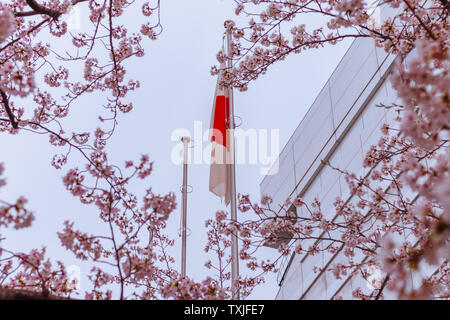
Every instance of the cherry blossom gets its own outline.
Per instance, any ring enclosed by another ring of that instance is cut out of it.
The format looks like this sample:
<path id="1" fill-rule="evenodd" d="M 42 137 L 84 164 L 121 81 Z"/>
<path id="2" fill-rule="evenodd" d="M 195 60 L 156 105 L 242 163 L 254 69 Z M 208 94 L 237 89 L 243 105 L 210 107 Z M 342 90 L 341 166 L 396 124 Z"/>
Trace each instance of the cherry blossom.
<path id="1" fill-rule="evenodd" d="M 340 251 L 346 259 L 323 271 L 330 272 L 338 279 L 347 274 L 358 274 L 368 281 L 366 268 L 375 266 L 384 271 L 382 282 L 369 294 L 361 288 L 354 288 L 353 297 L 363 299 L 381 299 L 385 290 L 393 291 L 400 298 L 448 298 L 448 271 L 449 245 L 449 200 L 450 192 L 448 139 L 449 135 L 449 37 L 448 22 L 449 8 L 447 2 L 435 0 L 428 4 L 407 0 L 367 3 L 359 0 L 325 1 L 305 1 L 237 0 L 235 14 L 243 18 L 241 25 L 228 22 L 227 29 L 232 35 L 231 54 L 227 57 L 221 49 L 216 57 L 220 64 L 229 57 L 233 61 L 232 68 L 212 67 L 211 74 L 221 74 L 222 84 L 245 91 L 251 83 L 270 71 L 271 66 L 284 60 L 287 56 L 335 44 L 347 38 L 372 38 L 377 46 L 396 56 L 397 60 L 389 78 L 399 98 L 399 103 L 379 106 L 397 109 L 399 124 L 384 124 L 380 129 L 383 135 L 378 144 L 371 147 L 362 164 L 368 173 L 363 177 L 326 164 L 344 176 L 351 194 L 351 201 L 338 198 L 335 202 L 335 217 L 327 219 L 318 200 L 306 204 L 300 197 L 286 201 L 281 212 L 271 207 L 270 196 L 264 195 L 260 204 L 251 202 L 247 196 L 240 197 L 239 208 L 243 214 L 255 213 L 254 217 L 237 227 L 250 229 L 251 236 L 244 232 L 245 238 L 255 249 L 263 243 L 278 247 L 281 256 L 291 253 L 313 255 L 319 251 L 335 254 Z M 421 269 L 438 266 L 438 271 L 429 277 L 422 276 L 421 284 L 414 287 L 407 275 L 412 271 L 420 275 Z M 318 26 L 305 25 L 301 19 L 307 15 L 320 17 L 327 22 Z M 389 15 L 371 16 L 375 7 L 392 13 Z M 292 215 L 291 205 L 297 208 L 301 215 Z M 390 241 L 407 235 L 410 239 L 402 241 Z"/>
<path id="2" fill-rule="evenodd" d="M 169 253 L 175 241 L 165 234 L 168 219 L 177 207 L 175 193 L 158 194 L 155 187 L 148 186 L 136 193 L 133 186 L 148 182 L 154 168 L 149 156 L 142 155 L 121 165 L 110 161 L 108 142 L 115 133 L 120 118 L 140 107 L 132 103 L 130 94 L 141 87 L 139 80 L 130 78 L 126 62 L 144 57 L 143 41 L 157 40 L 162 31 L 159 0 L 145 2 L 84 0 L 39 1 L 35 0 L 5 0 L 0 5 L 0 134 L 16 134 L 25 130 L 46 138 L 57 151 L 51 157 L 51 165 L 62 172 L 62 186 L 73 196 L 97 213 L 92 218 L 106 227 L 94 233 L 78 229 L 77 219 L 66 221 L 57 235 L 62 247 L 71 252 L 74 257 L 91 265 L 89 278 L 93 287 L 84 293 L 85 299 L 226 299 L 231 297 L 230 236 L 235 233 L 240 241 L 239 257 L 244 270 L 237 281 L 243 298 L 247 298 L 268 272 L 277 272 L 281 260 L 293 252 L 298 255 L 342 254 L 343 260 L 325 267 L 316 266 L 312 272 L 328 272 L 338 279 L 357 274 L 375 287 L 369 292 L 361 288 L 354 288 L 353 297 L 363 299 L 382 299 L 389 290 L 400 298 L 449 298 L 450 278 L 449 264 L 450 197 L 448 129 L 449 119 L 449 53 L 448 5 L 446 1 L 434 0 L 425 4 L 415 0 L 375 2 L 393 11 L 392 15 L 374 23 L 371 17 L 372 4 L 357 0 L 320 1 L 286 0 L 236 0 L 235 14 L 247 22 L 242 26 L 227 22 L 226 28 L 232 35 L 231 53 L 228 57 L 222 49 L 216 55 L 220 65 L 229 57 L 234 62 L 231 68 L 212 67 L 212 75 L 221 74 L 221 84 L 244 91 L 256 80 L 289 55 L 333 45 L 348 38 L 372 38 L 377 46 L 398 57 L 390 79 L 401 102 L 384 107 L 398 110 L 398 124 L 382 125 L 383 138 L 367 152 L 362 164 L 367 174 L 362 176 L 328 165 L 345 176 L 352 200 L 337 198 L 334 204 L 334 218 L 327 215 L 318 199 L 308 202 L 301 198 L 287 199 L 281 211 L 272 207 L 273 201 L 267 194 L 257 204 L 244 194 L 239 195 L 240 223 L 230 221 L 227 212 L 221 211 L 205 222 L 207 239 L 204 249 L 211 257 L 205 264 L 210 273 L 201 280 L 182 278 L 174 266 L 175 260 Z M 15 252 L 4 247 L 0 236 L 0 283 L 7 288 L 20 288 L 40 292 L 45 296 L 74 297 L 74 288 L 63 264 L 45 257 L 45 249 L 35 249 L 27 253 Z M 24 229 L 30 226 L 36 217 L 27 207 L 26 198 L 20 197 L 14 203 L 0 199 L 0 228 Z M 95 111 L 94 126 L 81 131 L 67 125 L 81 100 L 96 93 L 104 98 L 103 103 L 92 106 Z M 83 31 L 70 33 L 64 15 L 74 6 L 80 6 L 89 11 Z M 255 254 L 262 245 L 275 247 L 280 255 L 275 259 L 258 259 Z M 437 270 L 431 275 L 422 276 L 418 286 L 412 285 L 408 274 L 431 267 Z M 302 22 L 305 15 L 318 15 L 327 20 L 321 26 L 309 26 Z M 121 22 L 125 12 L 134 12 L 138 27 L 133 29 Z M 374 284 L 366 269 L 375 267 L 382 271 L 382 279 Z M 82 159 L 73 168 L 66 168 L 74 152 Z M 0 163 L 0 188 L 5 187 L 4 168 Z"/>
<path id="3" fill-rule="evenodd" d="M 14 16 L 9 9 L 5 8 L 0 13 L 0 43 L 1 43 L 7 39 L 15 30 L 15 23 Z"/>

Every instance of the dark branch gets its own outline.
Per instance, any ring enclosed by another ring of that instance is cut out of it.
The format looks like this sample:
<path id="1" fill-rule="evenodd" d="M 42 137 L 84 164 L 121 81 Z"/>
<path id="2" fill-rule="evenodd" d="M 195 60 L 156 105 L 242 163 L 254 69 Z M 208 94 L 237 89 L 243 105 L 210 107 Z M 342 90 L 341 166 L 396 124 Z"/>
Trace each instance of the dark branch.
<path id="1" fill-rule="evenodd" d="M 66 299 L 57 296 L 51 295 L 47 293 L 25 290 L 15 289 L 0 288 L 0 300 L 57 300 Z"/>
<path id="2" fill-rule="evenodd" d="M 379 300 L 380 297 L 386 285 L 390 278 L 390 277 L 389 273 L 385 278 L 379 290 L 378 289 L 377 297 L 376 295 L 375 300 Z"/>
<path id="3" fill-rule="evenodd" d="M 18 122 L 16 121 L 14 116 L 11 110 L 9 105 L 9 101 L 7 96 L 5 92 L 1 89 L 0 88 L 0 93 L 5 110 L 10 120 L 11 124 L 14 129 L 18 129 Z"/>
<path id="4" fill-rule="evenodd" d="M 48 15 L 49 16 L 56 20 L 56 18 L 57 20 L 62 13 L 63 12 L 55 11 L 57 10 L 52 10 L 40 5 L 34 0 L 26 0 L 26 2 L 36 13 Z"/>
<path id="5" fill-rule="evenodd" d="M 441 3 L 446 10 L 450 12 L 450 2 L 447 0 L 440 0 Z"/>
<path id="6" fill-rule="evenodd" d="M 34 10 L 32 11 L 20 12 L 16 12 L 15 15 L 17 17 L 23 17 L 32 16 L 36 15 L 43 14 L 47 15 L 54 19 L 58 19 L 64 12 L 62 12 L 54 10 L 49 9 L 37 3 L 36 0 L 26 0 L 26 3 Z M 74 6 L 79 3 L 89 1 L 87 0 L 72 0 L 72 6 Z"/>

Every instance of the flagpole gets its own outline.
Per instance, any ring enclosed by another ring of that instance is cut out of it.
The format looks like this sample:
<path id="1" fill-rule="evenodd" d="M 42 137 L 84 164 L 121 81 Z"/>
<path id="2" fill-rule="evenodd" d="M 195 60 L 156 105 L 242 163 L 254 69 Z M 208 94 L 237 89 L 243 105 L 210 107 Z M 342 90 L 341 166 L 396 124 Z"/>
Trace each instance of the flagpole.
<path id="1" fill-rule="evenodd" d="M 190 141 L 190 137 L 184 136 L 181 140 L 184 145 L 184 152 L 183 171 L 183 175 L 182 198 L 182 207 L 181 228 L 182 248 L 181 257 L 182 255 L 181 262 L 181 274 L 184 279 L 186 276 L 186 255 L 187 221 L 187 180 L 188 158 L 188 151 L 187 153 L 188 144 Z"/>
<path id="2" fill-rule="evenodd" d="M 235 165 L 235 146 L 234 131 L 235 127 L 234 110 L 233 91 L 232 86 L 228 87 L 229 105 L 229 122 L 230 144 L 231 163 L 230 166 L 230 186 L 231 218 L 232 222 L 237 222 L 236 188 Z M 232 299 L 236 300 L 240 299 L 239 285 L 236 283 L 239 278 L 239 264 L 238 241 L 237 234 L 233 232 L 232 235 L 231 257 L 232 275 L 231 273 L 232 287 Z M 228 20 L 223 24 L 227 30 L 227 66 L 230 71 L 232 67 L 231 47 L 232 37 L 232 29 L 226 27 L 230 24 L 234 25 L 233 20 Z"/>

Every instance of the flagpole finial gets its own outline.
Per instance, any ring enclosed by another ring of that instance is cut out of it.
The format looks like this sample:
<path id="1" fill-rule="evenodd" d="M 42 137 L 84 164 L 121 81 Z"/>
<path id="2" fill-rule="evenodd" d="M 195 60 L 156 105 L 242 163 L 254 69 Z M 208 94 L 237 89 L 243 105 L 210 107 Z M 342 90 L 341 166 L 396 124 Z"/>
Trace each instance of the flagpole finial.
<path id="1" fill-rule="evenodd" d="M 190 137 L 188 136 L 183 136 L 181 139 L 182 142 L 185 143 L 189 143 L 190 141 Z"/>
<path id="2" fill-rule="evenodd" d="M 232 31 L 230 30 L 235 26 L 235 22 L 232 20 L 226 20 L 224 23 L 225 30 L 226 28 L 228 31 Z"/>

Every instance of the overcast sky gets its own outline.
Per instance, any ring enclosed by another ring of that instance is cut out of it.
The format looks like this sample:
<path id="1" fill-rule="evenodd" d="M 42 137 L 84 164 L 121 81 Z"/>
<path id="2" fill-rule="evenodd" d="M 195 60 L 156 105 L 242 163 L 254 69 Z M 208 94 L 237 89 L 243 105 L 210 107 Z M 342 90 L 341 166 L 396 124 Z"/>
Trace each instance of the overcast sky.
<path id="1" fill-rule="evenodd" d="M 162 2 L 161 14 L 164 31 L 156 42 L 144 41 L 146 56 L 127 62 L 129 76 L 141 80 L 141 88 L 132 95 L 134 111 L 119 118 L 119 126 L 108 147 L 110 157 L 113 162 L 138 159 L 141 154 L 148 154 L 154 163 L 154 171 L 149 179 L 154 192 L 164 194 L 174 190 L 180 200 L 180 186 L 182 182 L 182 167 L 171 162 L 171 153 L 176 143 L 171 140 L 172 133 L 181 127 L 194 133 L 194 121 L 201 121 L 204 131 L 208 128 L 211 115 L 216 79 L 210 75 L 210 67 L 216 63 L 216 55 L 222 44 L 223 21 L 232 18 L 239 22 L 234 15 L 234 0 L 202 0 L 190 1 L 168 0 Z M 41 245 L 46 246 L 49 254 L 53 259 L 62 260 L 67 265 L 80 265 L 83 276 L 89 271 L 88 266 L 81 264 L 68 252 L 61 248 L 56 233 L 63 228 L 63 220 L 72 219 L 81 230 L 94 231 L 102 228 L 98 221 L 96 210 L 82 205 L 63 188 L 61 176 L 78 161 L 76 154 L 63 171 L 58 171 L 49 165 L 56 149 L 48 144 L 48 137 L 24 133 L 15 136 L 0 134 L 0 161 L 5 164 L 8 185 L 0 190 L 1 199 L 12 200 L 23 194 L 29 201 L 28 206 L 37 216 L 32 228 L 21 231 L 8 232 L 7 246 L 20 250 L 27 250 Z M 249 90 L 244 93 L 235 92 L 235 113 L 242 118 L 241 129 L 279 129 L 280 152 L 345 52 L 350 41 L 337 46 L 308 52 L 293 56 L 269 69 L 268 73 L 249 86 Z M 189 183 L 194 188 L 188 199 L 188 226 L 192 232 L 188 240 L 187 274 L 197 280 L 203 280 L 206 269 L 203 265 L 208 258 L 202 250 L 206 241 L 204 221 L 225 207 L 219 199 L 208 191 L 209 181 L 209 166 L 205 164 L 194 164 L 189 167 Z M 261 165 L 237 165 L 237 192 L 250 194 L 254 200 L 259 200 L 260 195 L 259 184 L 263 178 L 260 174 Z M 256 289 L 250 298 L 258 299 L 274 299 L 278 289 L 274 275 L 267 277 L 267 284 Z M 168 232 L 177 241 L 172 253 L 178 260 L 180 255 L 178 232 L 181 207 L 179 203 L 169 220 Z M 86 121 L 83 109 L 87 105 L 81 105 L 72 117 L 73 127 L 77 128 Z M 260 256 L 275 257 L 274 249 L 263 249 Z M 104 103 L 104 98 L 90 96 L 89 104 Z M 86 5 L 81 5 L 81 13 L 87 13 Z M 82 28 L 87 17 L 82 15 Z M 132 16 L 128 16 L 129 23 L 133 24 Z"/>

